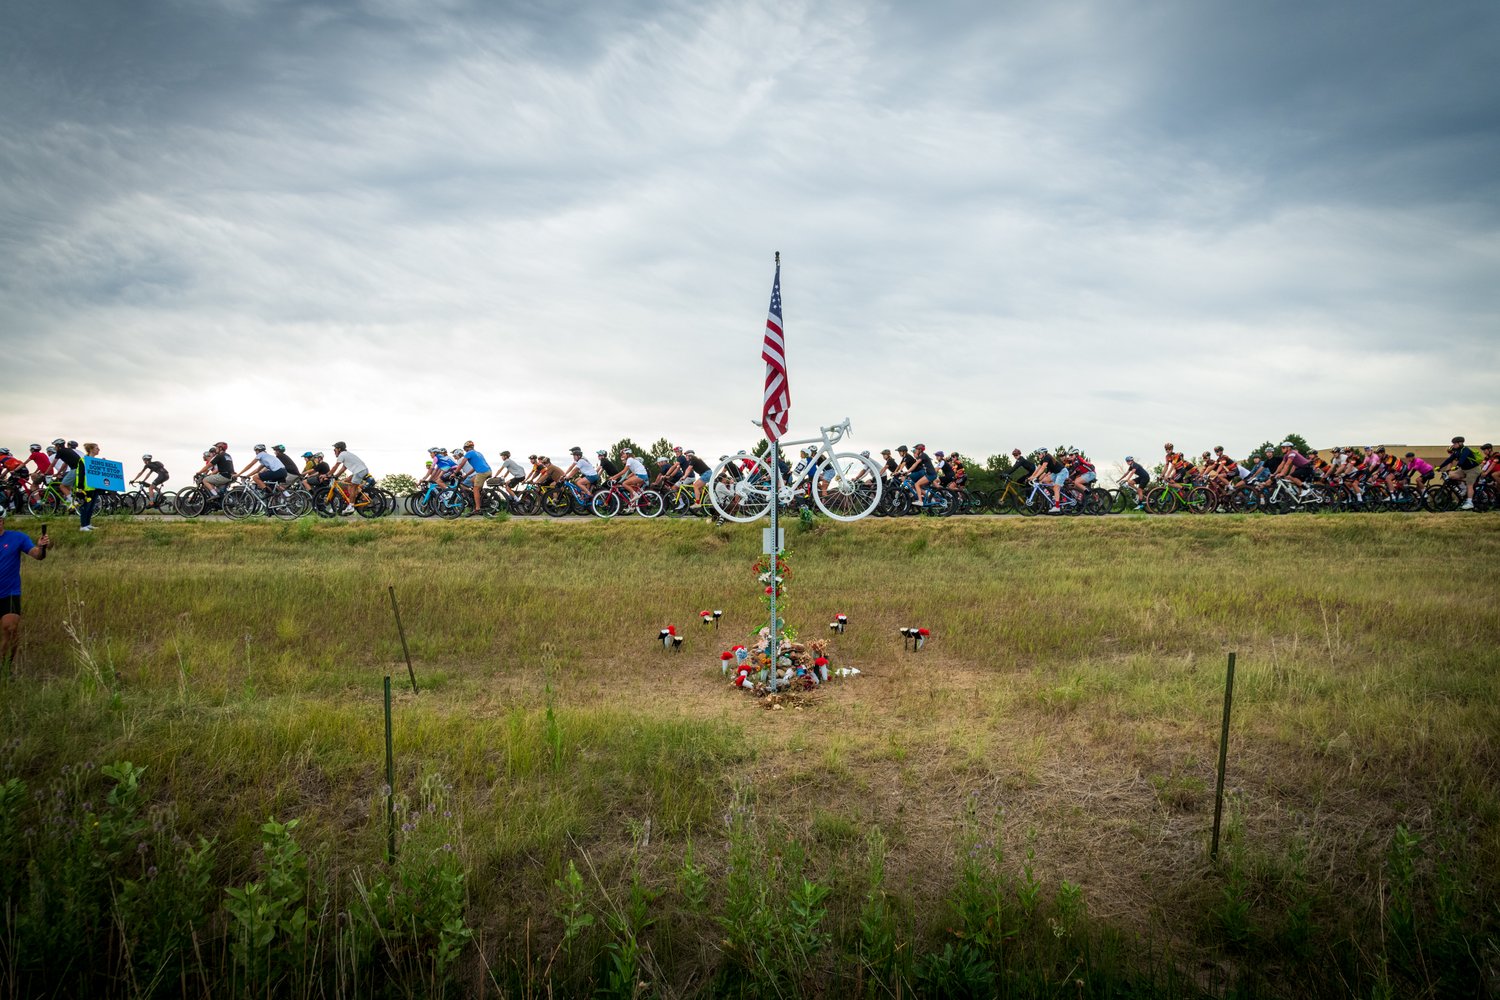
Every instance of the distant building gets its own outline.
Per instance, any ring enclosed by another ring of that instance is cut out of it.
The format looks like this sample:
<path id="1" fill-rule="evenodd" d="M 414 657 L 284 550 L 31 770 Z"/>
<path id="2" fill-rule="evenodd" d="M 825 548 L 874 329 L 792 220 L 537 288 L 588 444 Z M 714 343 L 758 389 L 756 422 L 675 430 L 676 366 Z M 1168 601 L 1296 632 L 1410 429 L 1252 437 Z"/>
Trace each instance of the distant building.
<path id="1" fill-rule="evenodd" d="M 1377 447 L 1385 447 L 1387 454 L 1394 454 L 1399 457 L 1404 457 L 1409 451 L 1435 466 L 1447 457 L 1450 444 L 1420 444 L 1416 445 L 1392 443 L 1378 443 Z M 1319 449 L 1325 456 L 1332 450 L 1332 446 Z M 1354 446 L 1363 451 L 1367 445 L 1355 442 Z"/>

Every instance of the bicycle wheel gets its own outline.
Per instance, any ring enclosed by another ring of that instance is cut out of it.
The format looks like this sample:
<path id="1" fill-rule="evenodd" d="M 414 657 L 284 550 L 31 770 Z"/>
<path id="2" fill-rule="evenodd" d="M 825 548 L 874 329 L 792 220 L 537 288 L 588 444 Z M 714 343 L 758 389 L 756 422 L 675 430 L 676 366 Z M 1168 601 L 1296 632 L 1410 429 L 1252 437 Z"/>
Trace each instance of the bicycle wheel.
<path id="1" fill-rule="evenodd" d="M 255 512 L 256 504 L 250 491 L 242 488 L 230 488 L 223 496 L 222 510 L 225 515 L 232 520 L 243 520 Z"/>
<path id="2" fill-rule="evenodd" d="M 577 516 L 583 516 L 589 514 L 592 509 L 592 497 L 586 498 L 574 489 L 566 486 L 563 488 L 568 504 L 569 512 Z"/>
<path id="3" fill-rule="evenodd" d="M 825 458 L 822 462 L 823 469 L 832 468 L 832 479 L 821 479 L 815 483 L 812 493 L 814 502 L 818 509 L 831 518 L 842 521 L 853 521 L 866 517 L 878 504 L 882 490 L 880 468 L 874 461 L 856 453 L 834 453 L 830 460 Z"/>
<path id="4" fill-rule="evenodd" d="M 1183 504 L 1190 513 L 1199 514 L 1211 513 L 1217 506 L 1217 498 L 1213 492 L 1203 487 L 1194 486 L 1184 491 L 1183 496 Z"/>
<path id="5" fill-rule="evenodd" d="M 1113 498 L 1108 490 L 1096 487 L 1088 490 L 1083 503 L 1084 513 L 1093 516 L 1102 516 L 1110 512 Z"/>
<path id="6" fill-rule="evenodd" d="M 543 512 L 552 517 L 562 517 L 569 512 L 570 506 L 568 498 L 561 493 L 559 489 L 554 488 L 546 491 L 540 501 Z"/>
<path id="7" fill-rule="evenodd" d="M 613 490 L 600 490 L 593 495 L 590 501 L 590 509 L 595 516 L 606 519 L 614 517 L 621 510 L 621 499 Z"/>
<path id="8" fill-rule="evenodd" d="M 1441 486 L 1429 489 L 1426 500 L 1428 509 L 1434 512 L 1447 512 L 1455 510 L 1463 503 L 1464 493 L 1461 487 L 1455 487 L 1453 483 L 1445 482 Z"/>
<path id="9" fill-rule="evenodd" d="M 1179 502 L 1177 494 L 1166 485 L 1158 485 L 1147 492 L 1146 499 L 1146 510 L 1153 514 L 1170 514 L 1177 510 Z"/>
<path id="10" fill-rule="evenodd" d="M 522 516 L 530 516 L 535 515 L 541 510 L 541 504 L 537 491 L 532 488 L 527 488 L 516 494 L 510 502 L 512 513 Z"/>
<path id="11" fill-rule="evenodd" d="M 769 481 L 748 477 L 740 478 L 741 461 L 752 457 L 743 453 L 723 460 L 716 465 L 710 477 L 709 497 L 710 503 L 717 514 L 725 519 L 742 523 L 748 523 L 766 515 L 770 507 Z"/>
<path id="12" fill-rule="evenodd" d="M 654 518 L 661 514 L 665 507 L 665 501 L 661 494 L 653 490 L 645 490 L 637 497 L 635 511 L 640 517 Z"/>

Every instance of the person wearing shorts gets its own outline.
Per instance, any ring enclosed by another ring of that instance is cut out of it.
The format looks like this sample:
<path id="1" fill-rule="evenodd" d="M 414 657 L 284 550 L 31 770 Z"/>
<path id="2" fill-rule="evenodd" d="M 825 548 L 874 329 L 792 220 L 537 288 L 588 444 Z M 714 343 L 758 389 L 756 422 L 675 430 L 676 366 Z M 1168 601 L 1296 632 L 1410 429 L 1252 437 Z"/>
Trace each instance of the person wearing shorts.
<path id="1" fill-rule="evenodd" d="M 0 676 L 8 677 L 18 648 L 21 617 L 21 594 L 20 559 L 24 554 L 39 561 L 45 558 L 51 539 L 45 535 L 35 542 L 23 532 L 6 530 L 5 511 L 0 507 Z"/>
<path id="2" fill-rule="evenodd" d="M 1473 449 L 1466 446 L 1464 437 L 1458 436 L 1452 439 L 1452 446 L 1448 450 L 1448 457 L 1437 467 L 1438 471 L 1448 470 L 1449 465 L 1454 467 L 1445 474 L 1450 481 L 1463 483 L 1466 491 L 1466 498 L 1460 509 L 1473 510 L 1473 496 L 1475 484 L 1478 478 L 1478 470 L 1483 461 L 1480 455 Z"/>
<path id="3" fill-rule="evenodd" d="M 593 490 L 598 488 L 601 479 L 597 465 L 584 455 L 580 445 L 570 448 L 571 464 L 564 472 L 564 480 L 582 479 L 584 485 L 580 485 L 586 496 L 591 495 Z"/>
<path id="4" fill-rule="evenodd" d="M 1138 462 L 1131 455 L 1125 456 L 1126 470 L 1125 475 L 1121 478 L 1121 482 L 1130 480 L 1137 499 L 1136 509 L 1143 509 L 1145 490 L 1150 481 L 1150 473 Z"/>
<path id="5" fill-rule="evenodd" d="M 236 473 L 232 457 L 227 453 L 227 442 L 217 442 L 212 449 L 214 453 L 204 468 L 212 467 L 213 471 L 203 477 L 202 484 L 210 489 L 210 495 L 216 495 L 219 489 L 228 485 L 233 479 Z"/>
<path id="6" fill-rule="evenodd" d="M 527 474 L 525 469 L 511 457 L 511 451 L 505 450 L 500 453 L 500 466 L 503 471 L 506 489 L 512 491 L 524 481 Z"/>
<path id="7" fill-rule="evenodd" d="M 467 440 L 463 446 L 463 460 L 461 465 L 468 468 L 472 475 L 470 482 L 474 508 L 475 513 L 482 511 L 480 494 L 483 486 L 491 478 L 493 471 L 486 457 L 476 449 L 473 440 Z"/>

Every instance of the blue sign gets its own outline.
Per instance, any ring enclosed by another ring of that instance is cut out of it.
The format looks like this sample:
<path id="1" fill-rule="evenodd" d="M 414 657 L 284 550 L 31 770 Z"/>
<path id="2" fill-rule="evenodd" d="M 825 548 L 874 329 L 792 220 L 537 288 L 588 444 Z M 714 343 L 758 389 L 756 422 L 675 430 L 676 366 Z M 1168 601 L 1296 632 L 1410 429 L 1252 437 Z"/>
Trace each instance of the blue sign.
<path id="1" fill-rule="evenodd" d="M 125 487 L 124 469 L 122 463 L 101 458 L 89 456 L 83 459 L 88 489 L 115 492 L 122 492 Z"/>

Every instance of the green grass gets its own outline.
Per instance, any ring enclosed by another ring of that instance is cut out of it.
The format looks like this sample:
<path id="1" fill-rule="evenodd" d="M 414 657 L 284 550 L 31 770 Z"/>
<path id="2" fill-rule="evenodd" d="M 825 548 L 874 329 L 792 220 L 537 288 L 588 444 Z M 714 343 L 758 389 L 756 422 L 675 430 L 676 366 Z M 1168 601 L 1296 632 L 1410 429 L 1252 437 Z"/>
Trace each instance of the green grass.
<path id="1" fill-rule="evenodd" d="M 40 789 L 66 764 L 133 760 L 151 801 L 173 804 L 183 833 L 216 839 L 216 884 L 242 884 L 255 874 L 266 817 L 302 819 L 296 835 L 332 875 L 378 864 L 384 847 L 382 676 L 394 675 L 398 789 L 437 774 L 453 786 L 474 938 L 457 965 L 464 991 L 537 992 L 544 970 L 564 993 L 604 988 L 623 960 L 664 994 L 749 990 L 763 980 L 793 992 L 945 987 L 990 975 L 993 990 L 1068 982 L 1066 965 L 1079 957 L 1100 988 L 1115 977 L 1154 989 L 1417 993 L 1453 989 L 1433 959 L 1471 949 L 1473 969 L 1495 968 L 1500 855 L 1500 659 L 1490 638 L 1500 627 L 1500 523 L 1488 517 L 1348 517 L 818 523 L 792 538 L 794 621 L 815 638 L 837 611 L 851 616 L 832 658 L 865 674 L 776 712 L 722 683 L 717 653 L 758 624 L 757 529 L 690 523 L 109 524 L 90 537 L 60 531 L 50 560 L 26 565 L 25 652 L 0 708 L 12 738 L 3 772 Z M 740 967 L 675 888 L 688 847 L 723 901 L 736 865 L 725 819 L 745 812 L 768 871 L 766 911 L 804 944 L 773 970 Z M 950 932 L 974 915 L 952 903 L 975 806 L 999 854 L 1017 930 L 988 953 Z M 1220 865 L 1207 862 L 1225 656 L 1239 653 L 1229 775 L 1232 823 Z M 904 946 L 878 970 L 858 929 L 870 904 L 866 841 L 882 842 L 881 912 Z M 598 921 L 564 953 L 557 883 L 575 863 Z M 410 694 L 386 588 L 395 585 L 422 694 Z M 653 636 L 668 623 L 688 636 L 682 655 L 665 654 Z M 615 918 L 654 891 L 649 930 Z M 922 654 L 903 653 L 900 625 L 932 629 Z M 1042 946 L 1065 915 L 1075 950 Z M 719 631 L 699 626 L 698 609 L 725 609 Z M 829 896 L 825 900 L 790 877 L 790 860 Z M 1392 861 L 1398 826 L 1414 839 Z"/>

